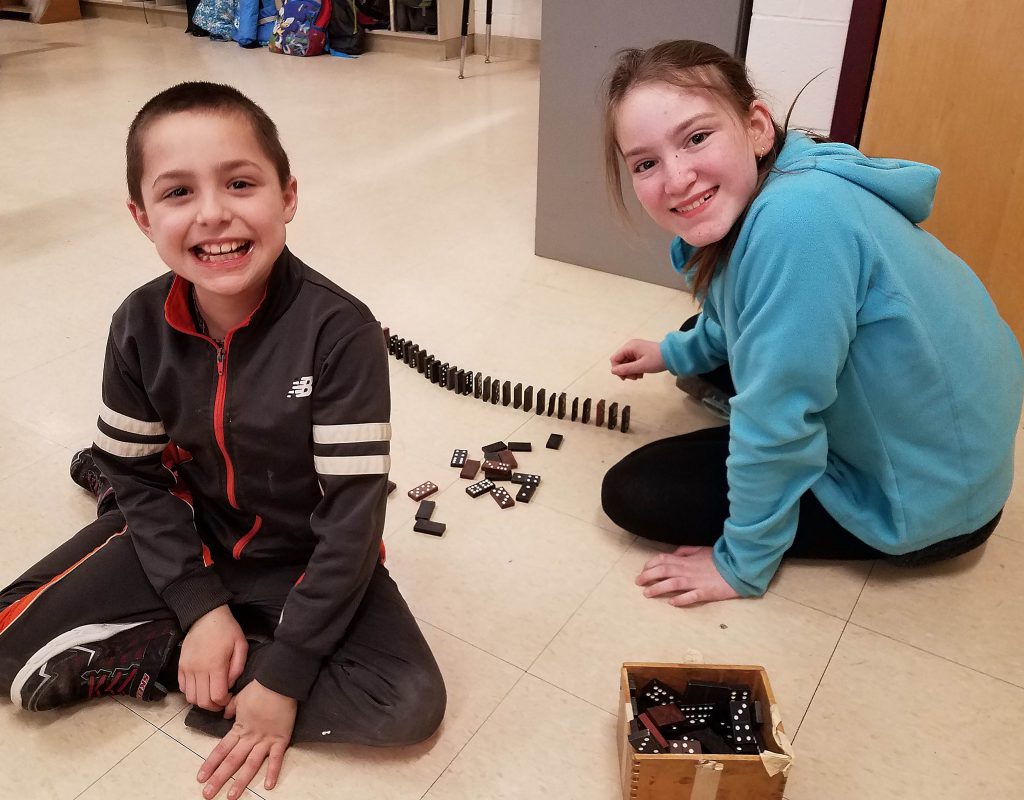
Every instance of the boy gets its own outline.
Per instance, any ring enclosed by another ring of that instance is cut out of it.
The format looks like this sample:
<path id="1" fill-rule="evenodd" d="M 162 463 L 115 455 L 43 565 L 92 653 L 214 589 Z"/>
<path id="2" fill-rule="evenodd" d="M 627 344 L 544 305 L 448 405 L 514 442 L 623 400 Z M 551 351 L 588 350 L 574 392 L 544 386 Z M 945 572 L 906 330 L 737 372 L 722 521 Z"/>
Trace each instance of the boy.
<path id="1" fill-rule="evenodd" d="M 134 292 L 113 316 L 104 371 L 102 404 L 94 447 L 72 466 L 79 482 L 110 480 L 116 503 L 103 491 L 98 519 L 0 593 L 0 683 L 17 705 L 36 711 L 103 694 L 129 694 L 143 700 L 159 700 L 174 680 L 193 707 L 185 724 L 223 737 L 198 773 L 208 799 L 237 771 L 228 798 L 235 800 L 269 758 L 265 787 L 273 789 L 290 741 L 333 741 L 380 745 L 411 744 L 432 734 L 443 716 L 446 694 L 436 662 L 380 557 L 389 464 L 390 404 L 385 346 L 379 325 L 364 305 L 295 258 L 285 246 L 285 227 L 296 212 L 297 188 L 273 123 L 258 106 L 229 86 L 186 82 L 158 94 L 143 107 L 130 128 L 127 145 L 128 210 L 171 271 Z"/>

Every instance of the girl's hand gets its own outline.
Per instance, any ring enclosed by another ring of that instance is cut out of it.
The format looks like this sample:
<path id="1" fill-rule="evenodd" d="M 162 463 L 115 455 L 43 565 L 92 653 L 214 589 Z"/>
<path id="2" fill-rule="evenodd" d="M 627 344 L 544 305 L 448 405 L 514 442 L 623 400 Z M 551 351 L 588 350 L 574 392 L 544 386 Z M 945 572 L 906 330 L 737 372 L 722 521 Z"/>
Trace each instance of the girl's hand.
<path id="1" fill-rule="evenodd" d="M 721 576 L 714 564 L 711 547 L 681 546 L 671 553 L 662 553 L 647 562 L 636 580 L 637 585 L 646 586 L 644 596 L 651 597 L 672 593 L 682 593 L 668 598 L 669 605 L 688 606 L 697 603 L 738 598 L 738 594 Z"/>
<path id="2" fill-rule="evenodd" d="M 272 790 L 277 782 L 286 750 L 289 746 L 297 710 L 297 701 L 267 688 L 253 680 L 231 700 L 224 714 L 225 718 L 236 718 L 233 727 L 214 749 L 200 769 L 196 779 L 202 783 L 207 782 L 202 795 L 208 800 L 216 795 L 231 776 L 236 773 L 235 781 L 227 795 L 228 800 L 236 800 L 248 786 L 265 760 L 270 760 L 263 788 Z"/>
<path id="3" fill-rule="evenodd" d="M 611 373 L 623 379 L 635 380 L 643 377 L 645 373 L 662 372 L 667 368 L 661 355 L 659 344 L 651 341 L 635 339 L 628 342 L 611 356 Z"/>

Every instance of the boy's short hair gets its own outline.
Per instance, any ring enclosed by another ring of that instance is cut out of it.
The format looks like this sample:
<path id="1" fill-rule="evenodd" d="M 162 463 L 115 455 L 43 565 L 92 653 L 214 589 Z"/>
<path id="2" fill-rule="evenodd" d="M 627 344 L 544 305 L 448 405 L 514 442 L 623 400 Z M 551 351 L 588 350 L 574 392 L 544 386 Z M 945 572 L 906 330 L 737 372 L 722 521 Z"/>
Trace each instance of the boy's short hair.
<path id="1" fill-rule="evenodd" d="M 227 85 L 201 81 L 179 83 L 165 90 L 148 101 L 138 113 L 130 126 L 126 144 L 127 184 L 130 198 L 138 207 L 143 207 L 141 184 L 144 161 L 144 135 L 149 125 L 166 115 L 185 112 L 239 114 L 249 122 L 258 145 L 275 166 L 282 188 L 286 185 L 291 173 L 288 157 L 281 144 L 277 127 L 263 109 L 235 88 Z"/>

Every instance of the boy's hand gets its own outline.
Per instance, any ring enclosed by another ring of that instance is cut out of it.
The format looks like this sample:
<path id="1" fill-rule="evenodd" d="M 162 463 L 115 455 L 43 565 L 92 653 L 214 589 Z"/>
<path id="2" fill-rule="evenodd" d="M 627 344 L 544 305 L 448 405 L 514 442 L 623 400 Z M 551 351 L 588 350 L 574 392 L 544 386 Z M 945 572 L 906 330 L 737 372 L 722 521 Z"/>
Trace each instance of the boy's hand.
<path id="1" fill-rule="evenodd" d="M 668 600 L 669 604 L 676 606 L 687 606 L 697 603 L 737 598 L 738 594 L 722 577 L 714 564 L 711 547 L 681 546 L 671 553 L 662 553 L 648 561 L 636 580 L 637 585 L 645 586 L 644 595 L 650 597 L 674 593 Z"/>
<path id="2" fill-rule="evenodd" d="M 653 341 L 634 339 L 624 345 L 611 356 L 611 373 L 623 379 L 635 380 L 642 378 L 644 374 L 664 371 L 666 366 L 662 357 L 659 344 Z"/>
<path id="3" fill-rule="evenodd" d="M 226 604 L 212 610 L 193 623 L 182 644 L 178 673 L 179 688 L 185 695 L 187 702 L 212 711 L 218 711 L 224 708 L 231 699 L 230 688 L 242 673 L 246 660 L 248 645 L 241 629 Z"/>
<path id="4" fill-rule="evenodd" d="M 228 800 L 236 800 L 248 786 L 266 759 L 270 759 L 263 787 L 269 790 L 275 788 L 282 765 L 285 752 L 289 745 L 297 710 L 297 701 L 267 688 L 253 680 L 231 700 L 225 712 L 225 718 L 235 717 L 235 723 L 231 730 L 214 749 L 202 766 L 197 776 L 199 782 L 207 782 L 202 795 L 209 800 L 215 796 L 234 773 L 236 779 L 227 796 Z"/>

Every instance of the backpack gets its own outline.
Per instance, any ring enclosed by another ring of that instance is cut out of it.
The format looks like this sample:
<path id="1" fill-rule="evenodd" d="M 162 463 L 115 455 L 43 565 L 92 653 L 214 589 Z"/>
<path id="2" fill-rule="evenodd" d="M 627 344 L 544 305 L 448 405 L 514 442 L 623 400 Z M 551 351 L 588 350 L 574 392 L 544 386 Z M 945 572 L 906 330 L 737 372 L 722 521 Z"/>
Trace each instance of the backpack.
<path id="1" fill-rule="evenodd" d="M 338 53 L 349 55 L 359 55 L 362 51 L 362 30 L 358 22 L 358 12 L 356 0 L 333 0 L 333 5 L 327 29 L 330 48 L 333 54 Z"/>
<path id="2" fill-rule="evenodd" d="M 270 52 L 298 56 L 314 56 L 323 54 L 326 48 L 327 26 L 331 18 L 332 0 L 287 0 L 282 6 L 268 44 Z"/>

